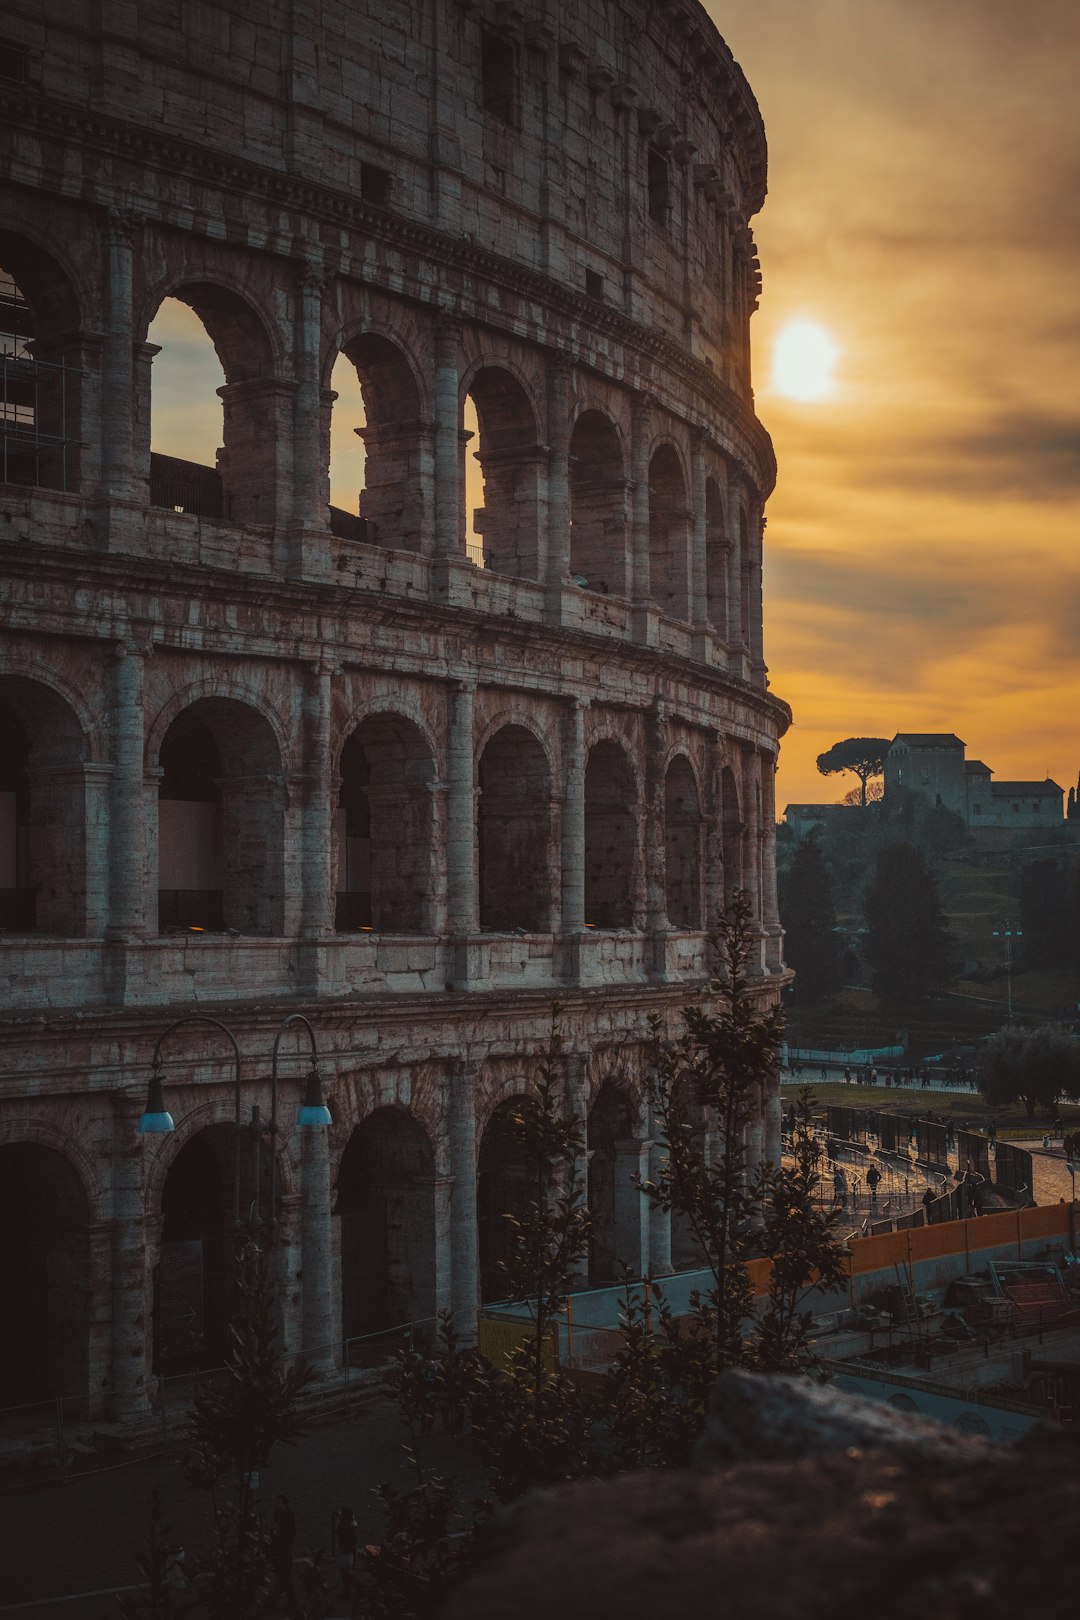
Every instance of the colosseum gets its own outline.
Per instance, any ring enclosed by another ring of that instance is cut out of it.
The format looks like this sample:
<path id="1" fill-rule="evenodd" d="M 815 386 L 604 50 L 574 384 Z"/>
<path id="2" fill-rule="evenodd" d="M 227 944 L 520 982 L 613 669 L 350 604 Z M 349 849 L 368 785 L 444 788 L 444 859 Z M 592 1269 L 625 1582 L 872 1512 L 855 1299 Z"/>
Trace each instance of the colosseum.
<path id="1" fill-rule="evenodd" d="M 2 400 L 0 750 L 0 1407 L 62 1394 L 123 1419 L 147 1412 L 162 1376 L 217 1364 L 228 1314 L 236 1210 L 260 1214 L 276 1277 L 283 1341 L 329 1373 L 356 1340 L 448 1307 L 466 1335 L 497 1288 L 505 1221 L 524 1193 L 504 1124 L 559 1019 L 567 1110 L 587 1123 L 592 1285 L 627 1265 L 661 1274 L 685 1262 L 683 1236 L 645 1206 L 630 1178 L 655 1154 L 644 1091 L 651 1013 L 674 1030 L 686 1003 L 709 996 L 711 924 L 734 888 L 752 897 L 754 995 L 771 1006 L 786 982 L 774 879 L 774 770 L 789 709 L 769 692 L 761 640 L 761 538 L 775 462 L 751 395 L 749 328 L 760 280 L 750 221 L 765 198 L 765 134 L 752 91 L 703 8 L 692 0 L 358 0 L 347 7 L 162 0 L 98 8 L 11 0 L 0 25 Z M 200 327 L 222 374 L 213 465 L 159 446 L 154 383 L 169 356 L 150 330 L 169 300 Z M 362 488 L 330 504 L 330 448 L 342 435 L 362 447 Z M 760 1160 L 780 1139 L 778 1095 L 762 1095 L 749 1149 Z M 140 1132 L 154 1055 L 174 1130 Z M 333 1122 L 300 1129 L 314 1051 Z"/>

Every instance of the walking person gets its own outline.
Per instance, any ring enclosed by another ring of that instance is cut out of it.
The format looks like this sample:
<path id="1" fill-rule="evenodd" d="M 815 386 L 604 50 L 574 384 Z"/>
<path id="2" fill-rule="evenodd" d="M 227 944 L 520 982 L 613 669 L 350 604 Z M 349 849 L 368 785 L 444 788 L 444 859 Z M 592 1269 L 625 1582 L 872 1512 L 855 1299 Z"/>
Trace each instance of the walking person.
<path id="1" fill-rule="evenodd" d="M 875 1162 L 871 1162 L 866 1173 L 866 1180 L 870 1196 L 871 1206 L 876 1208 L 878 1188 L 882 1178 L 880 1170 Z"/>
<path id="2" fill-rule="evenodd" d="M 834 1171 L 834 1203 L 842 1211 L 846 1210 L 848 1191 L 848 1186 L 846 1173 L 842 1166 L 837 1165 Z"/>

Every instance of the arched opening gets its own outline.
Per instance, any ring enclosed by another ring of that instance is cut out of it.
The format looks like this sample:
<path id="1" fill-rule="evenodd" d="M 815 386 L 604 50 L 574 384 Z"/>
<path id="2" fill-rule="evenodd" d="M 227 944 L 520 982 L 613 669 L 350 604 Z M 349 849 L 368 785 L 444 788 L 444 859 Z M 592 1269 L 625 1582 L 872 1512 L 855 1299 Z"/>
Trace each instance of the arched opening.
<path id="1" fill-rule="evenodd" d="M 727 636 L 728 560 L 728 547 L 724 519 L 724 507 L 720 487 L 716 479 L 709 476 L 705 484 L 706 514 L 706 567 L 707 617 L 714 630 L 723 637 Z"/>
<path id="2" fill-rule="evenodd" d="M 620 596 L 628 594 L 626 483 L 621 444 L 613 423 L 596 408 L 584 411 L 574 425 L 569 452 L 570 544 L 570 573 L 582 588 Z"/>
<path id="3" fill-rule="evenodd" d="M 279 452 L 291 428 L 286 398 L 273 374 L 273 354 L 264 328 L 249 307 L 234 293 L 210 283 L 192 283 L 174 290 L 161 304 L 148 330 L 148 342 L 160 350 L 153 358 L 150 422 L 150 502 L 154 506 L 242 524 L 271 525 L 279 516 Z"/>
<path id="4" fill-rule="evenodd" d="M 234 1124 L 218 1123 L 204 1128 L 183 1145 L 167 1174 L 162 1193 L 162 1235 L 159 1261 L 154 1273 L 154 1372 L 168 1376 L 220 1365 L 227 1346 L 228 1325 L 236 1306 L 237 1258 L 243 1239 L 234 1229 L 234 1202 L 236 1182 L 236 1137 Z M 244 1129 L 240 1141 L 240 1222 L 269 1221 L 271 1212 L 271 1168 L 269 1145 Z"/>
<path id="5" fill-rule="evenodd" d="M 698 929 L 702 926 L 701 872 L 702 868 L 702 819 L 696 782 L 689 761 L 680 754 L 671 763 L 665 776 L 665 848 L 666 910 L 669 923 L 675 928 Z"/>
<path id="6" fill-rule="evenodd" d="M 690 541 L 689 513 L 683 474 L 678 456 L 672 445 L 662 445 L 652 457 L 649 468 L 649 527 L 650 595 L 653 603 L 663 614 L 685 621 L 689 613 Z"/>
<path id="7" fill-rule="evenodd" d="M 721 820 L 724 891 L 726 899 L 743 887 L 743 870 L 742 843 L 743 827 L 737 787 L 734 775 L 729 767 L 724 767 L 721 779 Z"/>
<path id="8" fill-rule="evenodd" d="M 277 741 L 266 718 L 244 703 L 225 698 L 207 698 L 195 702 L 172 722 L 161 743 L 158 815 L 158 932 L 181 930 L 279 935 L 283 930 L 284 879 L 283 868 L 284 786 Z"/>
<path id="9" fill-rule="evenodd" d="M 698 1100 L 692 1080 L 683 1077 L 676 1084 L 673 1092 L 670 1131 L 689 1132 L 692 1151 L 706 1164 L 711 1162 L 712 1141 L 709 1126 L 709 1110 Z M 671 1212 L 671 1262 L 674 1271 L 702 1269 L 707 1263 L 705 1250 L 688 1217 L 677 1209 Z"/>
<path id="10" fill-rule="evenodd" d="M 340 538 L 398 549 L 421 551 L 424 532 L 425 490 L 430 490 L 433 474 L 431 437 L 424 425 L 420 394 L 411 366 L 396 345 L 380 334 L 366 333 L 347 341 L 333 366 L 332 387 L 337 396 L 331 418 L 330 445 L 330 527 Z"/>
<path id="11" fill-rule="evenodd" d="M 341 754 L 336 846 L 337 854 L 336 929 L 345 932 L 370 929 L 386 933 L 418 933 L 431 928 L 431 797 L 435 768 L 425 741 L 416 726 L 396 715 L 376 715 L 364 719 L 348 737 Z"/>
<path id="12" fill-rule="evenodd" d="M 541 574 L 540 534 L 541 530 L 540 472 L 543 453 L 538 443 L 535 415 L 523 387 L 511 373 L 499 367 L 481 367 L 473 376 L 468 396 L 474 406 L 478 442 L 475 455 L 483 476 L 482 507 L 473 510 L 472 529 L 482 540 L 485 566 L 497 574 L 539 581 Z"/>
<path id="13" fill-rule="evenodd" d="M 64 490 L 78 490 L 81 416 L 79 313 L 72 286 L 56 264 L 35 246 L 7 232 L 0 232 L 0 482 Z"/>
<path id="14" fill-rule="evenodd" d="M 522 1131 L 513 1119 L 523 1100 L 515 1097 L 500 1105 L 493 1113 L 481 1136 L 477 1165 L 477 1222 L 481 1299 L 485 1303 L 506 1298 L 507 1286 L 502 1268 L 512 1252 L 512 1219 L 522 1219 L 533 1201 L 530 1168 L 525 1154 Z"/>
<path id="15" fill-rule="evenodd" d="M 519 725 L 503 726 L 487 744 L 479 761 L 479 908 L 481 929 L 499 932 L 518 928 L 533 932 L 546 932 L 550 930 L 551 870 L 550 784 L 546 756 L 535 736 Z"/>
<path id="16" fill-rule="evenodd" d="M 602 929 L 633 927 L 637 843 L 635 782 L 627 755 L 621 746 L 610 739 L 596 743 L 588 753 L 585 776 L 585 799 L 584 902 L 586 926 Z"/>
<path id="17" fill-rule="evenodd" d="M 71 1163 L 58 1151 L 37 1143 L 0 1145 L 0 1388 L 5 1405 L 56 1397 L 88 1394 L 89 1337 L 93 1318 L 89 1242 L 90 1210 L 80 1178 Z"/>
<path id="18" fill-rule="evenodd" d="M 342 1323 L 345 1338 L 374 1334 L 404 1323 L 432 1319 L 435 1313 L 435 1168 L 432 1148 L 426 1132 L 403 1107 L 391 1106 L 376 1110 L 354 1129 L 342 1157 L 337 1184 L 337 1209 L 341 1222 Z"/>
<path id="19" fill-rule="evenodd" d="M 589 1285 L 597 1286 L 622 1277 L 624 1264 L 637 1269 L 641 1248 L 642 1193 L 629 1177 L 639 1166 L 638 1144 L 633 1139 L 633 1106 L 625 1090 L 610 1080 L 602 1084 L 588 1116 L 588 1207 L 592 1222 L 589 1240 Z"/>
<path id="20" fill-rule="evenodd" d="M 77 937 L 87 933 L 85 744 L 79 722 L 67 703 L 43 684 L 20 677 L 0 677 L 0 929 Z"/>
<path id="21" fill-rule="evenodd" d="M 751 602 L 753 575 L 753 564 L 750 552 L 749 530 L 746 514 L 744 510 L 740 515 L 740 620 L 740 639 L 743 646 L 750 647 Z"/>

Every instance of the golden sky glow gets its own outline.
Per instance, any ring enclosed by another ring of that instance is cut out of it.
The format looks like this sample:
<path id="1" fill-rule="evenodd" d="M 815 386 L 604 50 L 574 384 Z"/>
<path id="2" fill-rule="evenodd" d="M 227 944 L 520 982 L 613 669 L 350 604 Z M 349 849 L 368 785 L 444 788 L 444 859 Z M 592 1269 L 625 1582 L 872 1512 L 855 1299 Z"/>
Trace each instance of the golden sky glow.
<path id="1" fill-rule="evenodd" d="M 759 99 L 769 143 L 769 197 L 755 224 L 765 286 L 752 326 L 758 411 L 775 440 L 780 473 L 766 528 L 766 654 L 772 686 L 795 710 L 795 724 L 782 745 L 777 802 L 838 799 L 846 783 L 816 773 L 814 757 L 839 737 L 911 730 L 954 731 L 1003 778 L 1052 776 L 1067 789 L 1080 767 L 1080 105 L 1080 5 L 1067 0 L 760 0 L 709 0 L 710 11 Z M 835 392 L 811 404 L 786 397 L 775 385 L 770 362 L 777 335 L 797 317 L 814 321 L 840 350 Z"/>

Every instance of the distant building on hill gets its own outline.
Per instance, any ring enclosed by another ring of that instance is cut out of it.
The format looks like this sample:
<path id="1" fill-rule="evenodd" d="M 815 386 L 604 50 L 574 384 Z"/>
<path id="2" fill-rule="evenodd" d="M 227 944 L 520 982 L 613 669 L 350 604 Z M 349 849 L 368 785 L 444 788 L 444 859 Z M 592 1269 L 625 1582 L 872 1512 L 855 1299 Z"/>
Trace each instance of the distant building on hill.
<path id="1" fill-rule="evenodd" d="M 973 832 L 992 829 L 1019 831 L 1052 827 L 1064 819 L 1064 790 L 1050 779 L 994 782 L 992 769 L 980 760 L 965 760 L 965 743 L 952 733 L 898 733 L 886 754 L 884 777 L 884 801 L 887 811 L 902 793 L 914 793 L 959 815 Z"/>

